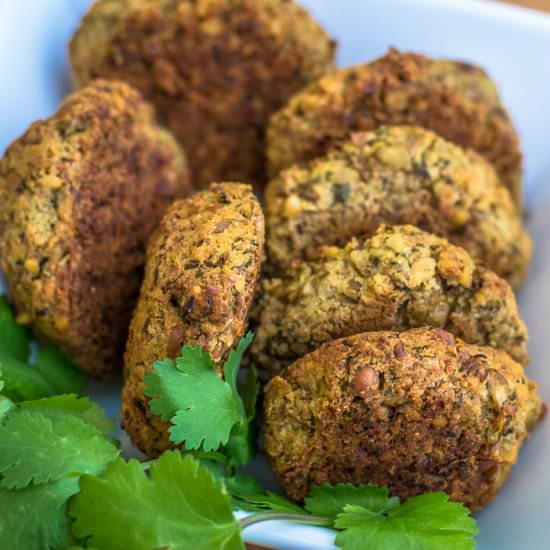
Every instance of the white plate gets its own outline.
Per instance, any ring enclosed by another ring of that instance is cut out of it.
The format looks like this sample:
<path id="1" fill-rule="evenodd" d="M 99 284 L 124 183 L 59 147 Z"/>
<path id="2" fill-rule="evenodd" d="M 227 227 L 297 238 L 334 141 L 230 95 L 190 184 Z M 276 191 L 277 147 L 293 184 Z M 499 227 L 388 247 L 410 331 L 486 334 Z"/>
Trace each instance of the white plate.
<path id="1" fill-rule="evenodd" d="M 530 351 L 532 359 L 528 374 L 539 382 L 542 395 L 550 401 L 550 367 L 546 352 L 550 314 L 550 209 L 550 148 L 547 137 L 550 130 L 550 108 L 546 105 L 550 86 L 550 17 L 538 13 L 480 0 L 302 0 L 340 42 L 340 62 L 344 65 L 367 60 L 382 54 L 389 46 L 420 51 L 430 55 L 463 58 L 485 66 L 498 82 L 522 137 L 526 156 L 526 179 L 528 202 L 531 212 L 529 228 L 535 239 L 536 254 L 529 279 L 520 296 L 522 311 L 531 332 Z M 89 0 L 0 0 L 0 152 L 35 119 L 51 114 L 68 86 L 66 67 L 66 42 Z M 526 550 L 550 548 L 550 468 L 546 465 L 550 451 L 550 423 L 548 419 L 536 432 L 521 453 L 520 461 L 498 499 L 478 516 L 481 533 L 478 539 L 480 550 Z M 333 537 L 328 530 L 278 523 L 254 526 L 245 532 L 247 541 L 288 549 L 331 549 Z M 117 388 L 96 385 L 90 392 L 115 414 L 117 407 Z M 268 478 L 265 465 L 257 464 L 254 468 Z"/>

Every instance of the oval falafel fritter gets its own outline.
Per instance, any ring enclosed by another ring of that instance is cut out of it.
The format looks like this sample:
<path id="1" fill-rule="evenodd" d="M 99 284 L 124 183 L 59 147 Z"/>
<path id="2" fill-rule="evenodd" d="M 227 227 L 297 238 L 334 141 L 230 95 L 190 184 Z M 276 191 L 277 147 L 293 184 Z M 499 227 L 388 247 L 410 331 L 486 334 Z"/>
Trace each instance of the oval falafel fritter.
<path id="1" fill-rule="evenodd" d="M 468 250 L 473 256 L 486 262 L 495 272 L 511 281 L 514 286 L 518 286 L 527 273 L 532 251 L 532 245 L 508 192 L 499 182 L 494 169 L 476 153 L 464 150 L 429 131 L 415 127 L 383 127 L 372 132 L 355 134 L 352 140 L 324 157 L 285 170 L 267 186 L 265 195 L 266 211 L 267 251 L 274 269 L 285 270 L 294 258 L 316 259 L 322 244 L 344 245 L 352 236 L 371 234 L 380 223 L 397 224 L 411 224 L 444 237 Z"/>
<path id="2" fill-rule="evenodd" d="M 156 456 L 173 445 L 168 438 L 168 424 L 149 412 L 148 399 L 144 394 L 144 378 L 156 360 L 178 356 L 182 345 L 199 345 L 211 354 L 217 365 L 221 364 L 245 332 L 248 313 L 260 272 L 264 241 L 264 223 L 262 210 L 249 185 L 231 183 L 211 184 L 208 189 L 172 205 L 149 243 L 145 275 L 139 300 L 131 324 L 125 359 L 125 380 L 121 413 L 122 425 L 135 445 L 150 457 Z"/>
<path id="3" fill-rule="evenodd" d="M 300 264 L 290 271 L 287 278 L 264 281 L 264 293 L 261 299 L 255 338 L 251 350 L 264 378 L 274 374 L 299 357 L 313 350 L 326 341 L 367 331 L 386 330 L 403 330 L 414 327 L 429 326 L 445 329 L 469 343 L 487 345 L 505 350 L 518 362 L 527 364 L 527 329 L 520 317 L 513 291 L 507 282 L 481 264 L 475 262 L 464 249 L 450 244 L 445 240 L 411 226 L 382 227 L 371 238 L 351 241 L 343 248 L 327 248 L 319 261 Z"/>
<path id="4" fill-rule="evenodd" d="M 330 73 L 294 96 L 283 109 L 272 116 L 268 129 L 268 161 L 272 176 L 297 162 L 321 156 L 336 143 L 346 140 L 352 132 L 373 130 L 382 125 L 405 124 L 424 127 L 461 146 L 475 150 L 493 164 L 503 183 L 509 188 L 516 203 L 521 206 L 522 190 L 522 158 L 519 139 L 508 114 L 500 101 L 495 85 L 483 70 L 472 65 L 446 60 L 433 60 L 420 55 L 391 50 L 388 54 L 372 63 L 355 66 Z"/>
<path id="5" fill-rule="evenodd" d="M 329 342 L 296 362 L 266 386 L 264 405 L 264 441 L 275 473 L 285 492 L 294 500 L 303 500 L 312 485 L 327 483 L 375 484 L 389 487 L 390 493 L 405 499 L 425 492 L 445 490 L 452 500 L 463 502 L 473 510 L 479 510 L 494 497 L 506 479 L 529 432 L 541 416 L 541 403 L 535 384 L 526 378 L 522 367 L 501 350 L 465 344 L 444 330 L 420 328 L 402 332 L 373 332 Z"/>
<path id="6" fill-rule="evenodd" d="M 65 98 L 57 113 L 47 120 L 36 122 L 10 146 L 0 164 L 0 246 L 2 267 L 6 276 L 9 292 L 22 323 L 30 323 L 37 336 L 53 341 L 69 355 L 84 370 L 98 376 L 121 367 L 128 326 L 141 281 L 147 239 L 172 200 L 189 191 L 189 177 L 184 155 L 170 133 L 156 124 L 152 107 L 132 88 L 121 82 L 97 81 Z"/>
<path id="7" fill-rule="evenodd" d="M 154 104 L 163 123 L 172 130 L 187 152 L 195 184 L 205 186 L 214 180 L 265 182 L 265 128 L 269 116 L 283 105 L 291 95 L 333 68 L 334 43 L 305 10 L 289 0 L 101 0 L 92 6 L 71 42 L 71 59 L 77 83 L 82 84 L 96 77 L 120 78 L 135 86 Z"/>

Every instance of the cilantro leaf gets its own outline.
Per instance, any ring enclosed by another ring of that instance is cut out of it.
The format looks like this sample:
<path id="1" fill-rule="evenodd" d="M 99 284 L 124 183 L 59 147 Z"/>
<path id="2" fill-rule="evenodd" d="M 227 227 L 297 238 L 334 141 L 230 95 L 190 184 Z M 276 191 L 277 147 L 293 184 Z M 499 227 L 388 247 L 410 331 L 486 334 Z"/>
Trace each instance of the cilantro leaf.
<path id="1" fill-rule="evenodd" d="M 225 484 L 227 489 L 230 494 L 251 495 L 260 494 L 264 491 L 259 482 L 252 476 L 240 474 L 237 474 L 233 476 L 225 479 Z"/>
<path id="2" fill-rule="evenodd" d="M 228 456 L 229 465 L 239 467 L 248 464 L 255 456 L 256 452 L 255 435 L 255 431 L 250 423 L 247 421 L 236 424 L 231 431 L 229 439 L 225 447 L 225 451 Z"/>
<path id="3" fill-rule="evenodd" d="M 242 415 L 245 416 L 244 405 L 238 390 L 237 385 L 238 376 L 242 357 L 246 350 L 250 345 L 254 337 L 253 332 L 248 332 L 239 342 L 236 348 L 230 351 L 228 357 L 223 366 L 224 377 L 225 381 L 230 387 L 237 402 L 241 404 L 242 408 Z"/>
<path id="4" fill-rule="evenodd" d="M 5 295 L 0 295 L 0 350 L 5 355 L 23 362 L 28 360 L 30 352 L 31 335 L 27 328 L 17 324 L 14 314 Z"/>
<path id="5" fill-rule="evenodd" d="M 252 366 L 248 371 L 243 383 L 239 386 L 239 391 L 244 405 L 245 411 L 248 421 L 252 421 L 256 414 L 256 404 L 259 391 L 259 383 L 256 369 Z"/>
<path id="6" fill-rule="evenodd" d="M 335 519 L 342 511 L 346 505 L 359 505 L 367 509 L 376 514 L 398 507 L 400 502 L 398 497 L 390 497 L 387 487 L 380 487 L 372 485 L 365 485 L 357 486 L 350 484 L 344 484 L 330 485 L 326 484 L 314 486 L 309 495 L 305 500 L 305 507 L 307 511 L 314 515 Z"/>
<path id="7" fill-rule="evenodd" d="M 243 422 L 244 410 L 240 397 L 236 398 L 232 384 L 221 379 L 216 372 L 214 362 L 209 354 L 196 346 L 184 346 L 175 363 L 167 359 L 156 362 L 152 371 L 145 378 L 145 394 L 152 398 L 149 404 L 151 411 L 155 414 L 160 415 L 163 420 L 170 420 L 172 425 L 169 429 L 171 441 L 178 444 L 183 443 L 186 449 L 203 449 L 207 451 L 217 450 L 228 442 L 232 428 L 238 423 Z M 236 369 L 228 366 L 228 373 L 232 381 Z"/>
<path id="8" fill-rule="evenodd" d="M 7 414 L 14 406 L 13 402 L 9 398 L 5 396 L 1 395 L 5 385 L 3 378 L 2 368 L 0 365 L 0 424 L 3 419 Z"/>
<path id="9" fill-rule="evenodd" d="M 229 486 L 233 497 L 233 502 L 235 507 L 242 510 L 252 512 L 267 512 L 288 513 L 301 515 L 305 514 L 304 510 L 299 506 L 283 497 L 269 491 L 265 493 L 253 494 L 248 494 L 239 490 L 230 484 Z"/>
<path id="10" fill-rule="evenodd" d="M 14 403 L 8 398 L 4 396 L 0 395 L 0 424 L 2 423 L 3 419 L 7 417 L 8 413 L 15 407 Z"/>
<path id="11" fill-rule="evenodd" d="M 61 415 L 69 414 L 75 416 L 88 423 L 93 425 L 102 433 L 107 436 L 113 433 L 115 426 L 114 420 L 108 417 L 105 412 L 98 404 L 86 397 L 79 397 L 74 394 L 66 394 L 30 401 L 19 402 L 18 406 L 21 410 L 38 412 L 50 418 L 54 418 Z"/>
<path id="12" fill-rule="evenodd" d="M 458 503 L 448 501 L 448 496 L 444 493 L 426 493 L 426 494 L 412 498 L 402 505 L 383 512 L 377 513 L 362 506 L 350 504 L 345 506 L 342 512 L 336 518 L 335 527 L 344 530 L 336 536 L 336 544 L 344 550 L 394 550 L 414 548 L 420 550 L 439 550 L 443 548 L 451 548 L 459 550 L 472 550 L 475 545 L 473 538 L 478 532 L 474 519 L 470 517 L 468 509 Z"/>
<path id="13" fill-rule="evenodd" d="M 70 504 L 70 515 L 76 518 L 72 529 L 78 538 L 89 538 L 89 543 L 104 550 L 131 548 L 135 550 L 148 550 L 165 547 L 174 550 L 221 548 L 225 550 L 244 550 L 238 521 L 233 517 L 230 498 L 222 484 L 215 481 L 211 474 L 189 455 L 183 457 L 179 452 L 167 451 L 150 467 L 150 478 L 146 474 L 141 466 L 135 459 L 127 463 L 120 459 L 108 466 L 103 479 L 88 475 L 81 477 L 81 492 L 73 498 Z"/>
<path id="14" fill-rule="evenodd" d="M 78 478 L 73 477 L 37 486 L 32 485 L 22 490 L 11 490 L 0 488 L 0 509 L 2 513 L 0 524 L 0 548 L 14 550 L 26 550 L 36 548 L 65 548 L 71 544 L 72 538 L 69 527 L 69 519 L 66 513 L 66 501 L 79 490 Z"/>
<path id="15" fill-rule="evenodd" d="M 49 418 L 39 413 L 25 410 L 9 415 L 3 426 L 0 426 L 0 471 L 3 475 L 0 486 L 9 489 L 20 489 L 32 483 L 39 484 L 60 479 L 64 476 L 85 473 L 99 473 L 106 465 L 117 457 L 119 452 L 113 444 L 108 440 L 92 425 L 72 415 Z"/>
<path id="16" fill-rule="evenodd" d="M 87 377 L 85 373 L 79 370 L 65 354 L 58 348 L 52 345 L 47 345 L 38 350 L 36 361 L 33 366 L 45 378 L 58 394 L 75 393 L 80 392 L 86 383 Z"/>
<path id="17" fill-rule="evenodd" d="M 3 392 L 6 396 L 15 401 L 38 399 L 44 397 L 50 396 L 56 393 L 51 384 L 34 368 L 19 360 L 9 356 L 0 351 L 0 365 L 3 369 L 3 373 L 5 386 Z"/>

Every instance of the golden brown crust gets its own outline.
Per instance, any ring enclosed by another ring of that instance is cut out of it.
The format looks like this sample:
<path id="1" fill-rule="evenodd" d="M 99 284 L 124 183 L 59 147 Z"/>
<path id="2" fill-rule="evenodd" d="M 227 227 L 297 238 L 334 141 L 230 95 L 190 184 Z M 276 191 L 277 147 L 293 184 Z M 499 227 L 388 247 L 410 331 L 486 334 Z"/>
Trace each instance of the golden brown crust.
<path id="1" fill-rule="evenodd" d="M 34 123 L 25 134 L 11 145 L 0 164 L 0 249 L 10 294 L 22 322 L 30 323 L 38 336 L 52 340 L 71 356 L 80 367 L 93 374 L 101 374 L 120 368 L 128 325 L 140 284 L 147 239 L 168 205 L 189 190 L 189 178 L 184 156 L 173 137 L 154 122 L 153 109 L 135 90 L 121 82 L 97 81 L 65 99 L 58 112 L 49 119 Z"/>
<path id="2" fill-rule="evenodd" d="M 333 67 L 334 44 L 307 12 L 289 0 L 101 0 L 94 4 L 71 42 L 71 58 L 77 82 L 81 84 L 97 76 L 123 79 L 139 89 L 155 106 L 161 119 L 174 133 L 188 153 L 194 181 L 203 186 L 215 180 L 265 182 L 264 129 L 269 115 L 281 107 L 291 95 Z"/>
<path id="3" fill-rule="evenodd" d="M 445 237 L 468 250 L 473 256 L 486 262 L 493 270 L 516 286 L 520 284 L 527 272 L 532 252 L 532 245 L 507 190 L 500 184 L 493 167 L 473 151 L 466 151 L 431 132 L 417 127 L 381 127 L 373 132 L 355 134 L 351 141 L 323 157 L 285 170 L 267 186 L 265 195 L 268 256 L 275 269 L 286 270 L 293 258 L 312 259 L 317 258 L 322 244 L 344 245 L 352 236 L 372 233 L 380 223 L 396 224 L 403 223 L 411 224 Z"/>
<path id="4" fill-rule="evenodd" d="M 293 97 L 284 108 L 271 117 L 268 132 L 268 161 L 272 175 L 297 162 L 318 157 L 336 143 L 346 140 L 351 132 L 372 130 L 381 125 L 410 124 L 430 129 L 456 144 L 476 150 L 494 165 L 502 181 L 510 190 L 517 204 L 521 206 L 522 186 L 522 159 L 519 140 L 508 114 L 500 102 L 495 86 L 483 70 L 468 64 L 442 60 L 432 60 L 420 55 L 391 50 L 387 55 L 371 63 L 340 70 L 329 74 Z"/>
<path id="5" fill-rule="evenodd" d="M 260 367 L 264 378 L 272 376 L 297 358 L 313 350 L 326 341 L 367 331 L 384 330 L 403 330 L 421 325 L 445 329 L 469 343 L 487 345 L 505 350 L 520 363 L 527 364 L 527 329 L 519 314 L 513 291 L 507 282 L 480 264 L 476 264 L 464 249 L 455 246 L 442 239 L 411 226 L 382 227 L 371 238 L 351 241 L 345 248 L 327 248 L 318 262 L 299 264 L 289 271 L 287 279 L 264 280 L 264 293 L 261 299 L 255 338 L 251 349 L 256 364 Z"/>
<path id="6" fill-rule="evenodd" d="M 166 424 L 149 412 L 147 399 L 144 394 L 144 378 L 156 360 L 177 355 L 182 345 L 199 345 L 212 354 L 217 364 L 223 361 L 245 332 L 247 317 L 260 271 L 264 240 L 264 222 L 261 208 L 248 185 L 232 183 L 211 184 L 209 189 L 172 204 L 148 246 L 146 270 L 139 301 L 131 323 L 125 359 L 125 381 L 121 414 L 123 426 L 135 445 L 152 458 L 171 446 L 168 437 Z"/>
<path id="7" fill-rule="evenodd" d="M 300 359 L 266 386 L 264 406 L 265 415 L 264 440 L 275 473 L 287 494 L 295 500 L 302 500 L 314 484 L 347 482 L 355 484 L 371 483 L 388 487 L 391 494 L 404 498 L 430 491 L 446 491 L 452 500 L 463 502 L 473 510 L 479 510 L 494 497 L 506 479 L 524 441 L 541 414 L 541 402 L 534 383 L 526 378 L 522 368 L 503 351 L 465 344 L 444 330 L 422 328 L 401 332 L 370 332 L 330 342 Z"/>

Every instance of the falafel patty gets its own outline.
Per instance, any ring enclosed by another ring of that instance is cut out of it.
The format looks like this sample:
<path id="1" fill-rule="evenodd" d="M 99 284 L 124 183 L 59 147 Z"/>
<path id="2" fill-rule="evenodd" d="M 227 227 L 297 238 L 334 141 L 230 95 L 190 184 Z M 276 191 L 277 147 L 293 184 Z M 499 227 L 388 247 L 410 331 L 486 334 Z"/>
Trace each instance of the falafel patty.
<path id="1" fill-rule="evenodd" d="M 318 262 L 302 263 L 290 271 L 287 279 L 265 280 L 252 352 L 264 379 L 272 376 L 297 358 L 313 350 L 326 341 L 366 331 L 387 330 L 403 330 L 414 327 L 429 326 L 445 329 L 469 343 L 487 345 L 505 350 L 518 362 L 527 364 L 527 329 L 520 317 L 513 291 L 507 282 L 481 264 L 475 262 L 464 249 L 450 244 L 445 240 L 411 226 L 381 226 L 372 238 L 349 241 L 345 248 L 328 247 Z"/>
<path id="2" fill-rule="evenodd" d="M 267 247 L 272 270 L 286 270 L 293 258 L 316 259 L 322 244 L 344 245 L 352 236 L 372 233 L 380 223 L 397 224 L 411 224 L 444 237 L 465 248 L 476 258 L 483 260 L 499 275 L 506 278 L 515 286 L 519 285 L 527 273 L 533 247 L 508 192 L 500 183 L 492 166 L 474 152 L 464 150 L 425 129 L 406 127 L 382 127 L 372 132 L 355 134 L 352 141 L 323 157 L 285 170 L 267 186 L 265 195 L 266 211 Z"/>
<path id="3" fill-rule="evenodd" d="M 53 341 L 83 369 L 95 375 L 100 375 L 120 368 L 131 314 L 140 286 L 147 239 L 172 200 L 189 190 L 189 177 L 184 155 L 170 133 L 155 123 L 153 109 L 136 90 L 121 82 L 99 80 L 68 96 L 56 114 L 46 120 L 36 122 L 10 146 L 0 164 L 0 242 L 1 260 L 10 295 L 21 323 L 30 324 L 38 337 Z"/>
<path id="4" fill-rule="evenodd" d="M 525 439 L 540 417 L 542 406 L 535 383 L 526 378 L 522 367 L 501 350 L 465 344 L 444 330 L 422 328 L 401 332 L 370 332 L 330 342 L 298 360 L 281 375 L 271 380 L 265 391 L 264 441 L 275 473 L 287 495 L 298 501 L 304 498 L 313 484 L 342 483 L 387 485 L 391 493 L 404 499 L 429 491 L 446 491 L 452 500 L 462 502 L 475 511 L 487 504 L 496 494 L 507 478 Z"/>
<path id="5" fill-rule="evenodd" d="M 372 130 L 382 125 L 406 124 L 424 127 L 461 146 L 475 150 L 493 164 L 503 183 L 509 188 L 516 203 L 521 207 L 522 197 L 522 158 L 519 139 L 508 114 L 500 100 L 495 85 L 481 68 L 469 64 L 446 60 L 433 60 L 420 55 L 391 50 L 385 56 L 370 63 L 351 67 L 330 73 L 294 96 L 283 109 L 272 116 L 268 129 L 268 159 L 271 176 L 298 162 L 321 156 L 336 143 L 346 140 L 352 132 Z"/>
<path id="6" fill-rule="evenodd" d="M 215 180 L 265 182 L 265 128 L 269 116 L 283 105 L 291 95 L 333 68 L 334 44 L 325 32 L 307 12 L 290 0 L 100 0 L 94 4 L 83 20 L 70 45 L 71 59 L 76 80 L 80 85 L 96 77 L 121 78 L 136 87 L 154 104 L 162 122 L 173 131 L 187 151 L 195 184 L 205 186 Z"/>
<path id="7" fill-rule="evenodd" d="M 262 210 L 249 185 L 221 182 L 172 205 L 148 245 L 145 275 L 139 300 L 131 323 L 125 358 L 125 380 L 121 413 L 122 425 L 135 445 L 150 457 L 155 457 L 173 445 L 168 438 L 168 424 L 150 413 L 144 390 L 144 377 L 158 359 L 178 356 L 182 345 L 199 345 L 211 354 L 216 364 L 220 365 L 245 332 L 247 317 L 260 272 L 264 241 L 264 222 Z"/>

